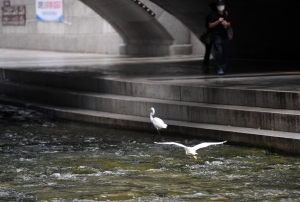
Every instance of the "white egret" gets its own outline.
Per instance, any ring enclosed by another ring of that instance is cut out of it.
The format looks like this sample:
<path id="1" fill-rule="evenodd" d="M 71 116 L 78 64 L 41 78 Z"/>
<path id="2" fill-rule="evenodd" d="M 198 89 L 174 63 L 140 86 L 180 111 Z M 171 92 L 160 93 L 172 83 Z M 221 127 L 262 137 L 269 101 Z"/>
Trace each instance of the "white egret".
<path id="1" fill-rule="evenodd" d="M 154 113 L 155 115 L 155 110 L 153 107 L 147 110 L 152 112 L 150 114 L 150 119 L 153 125 L 157 130 L 160 136 L 160 134 L 159 130 L 163 129 L 161 128 L 165 129 L 167 128 L 167 124 L 164 123 L 163 120 L 159 119 L 161 118 L 155 117 L 153 118 Z"/>
<path id="2" fill-rule="evenodd" d="M 214 145 L 223 144 L 227 142 L 225 141 L 221 142 L 208 142 L 199 144 L 192 147 L 189 147 L 179 143 L 173 142 L 153 142 L 156 144 L 167 144 L 176 145 L 184 148 L 186 152 L 187 155 L 191 154 L 196 160 L 197 158 L 197 156 L 195 156 L 199 153 L 196 153 L 196 149 L 197 150 L 201 148 L 207 147 L 211 145 Z"/>

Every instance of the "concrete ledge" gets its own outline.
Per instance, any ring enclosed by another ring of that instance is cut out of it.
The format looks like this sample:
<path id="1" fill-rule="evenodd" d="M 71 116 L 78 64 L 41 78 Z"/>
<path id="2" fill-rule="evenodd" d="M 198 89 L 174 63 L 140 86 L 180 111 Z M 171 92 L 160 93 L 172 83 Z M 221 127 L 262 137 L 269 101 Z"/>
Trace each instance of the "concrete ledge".
<path id="1" fill-rule="evenodd" d="M 193 46 L 190 44 L 184 44 L 182 45 L 174 45 L 170 46 L 170 55 L 188 55 L 192 54 L 193 50 Z"/>
<path id="2" fill-rule="evenodd" d="M 220 141 L 227 140 L 229 144 L 245 144 L 262 147 L 268 149 L 298 154 L 300 153 L 300 135 L 293 133 L 261 130 L 249 129 L 208 124 L 200 124 L 178 121 L 165 120 L 169 125 L 167 129 L 162 131 L 163 134 L 173 135 L 178 134 L 185 136 L 204 137 L 212 138 Z M 55 117 L 65 119 L 93 123 L 110 125 L 116 127 L 149 131 L 153 131 L 153 134 L 157 134 L 148 118 L 140 117 L 136 116 L 120 115 L 102 112 L 98 112 L 73 108 L 60 107 L 51 105 L 46 105 L 34 102 L 22 101 L 15 99 L 0 97 L 0 103 L 5 104 L 12 104 L 36 110 Z"/>
<path id="3" fill-rule="evenodd" d="M 91 92 L 57 89 L 48 87 L 25 84 L 20 84 L 6 81 L 0 83 L 2 87 L 2 94 L 12 97 L 45 103 L 91 110 L 145 117 L 149 116 L 148 108 L 153 107 L 156 109 L 156 116 L 164 119 L 175 120 L 190 122 L 215 124 L 229 126 L 227 125 L 250 128 L 261 128 L 269 130 L 292 132 L 300 133 L 300 111 L 251 107 L 241 106 L 234 106 L 214 104 L 210 104 L 191 102 L 175 101 L 127 96 L 108 94 L 102 94 Z"/>
<path id="4" fill-rule="evenodd" d="M 82 90 L 103 93 L 123 95 L 131 96 L 169 100 L 195 102 L 217 104 L 231 105 L 246 106 L 268 108 L 281 109 L 300 110 L 300 92 L 283 91 L 251 89 L 226 88 L 222 87 L 218 88 L 214 87 L 206 87 L 194 85 L 187 85 L 152 83 L 149 81 L 129 81 L 113 79 L 108 79 L 93 77 L 87 77 L 75 75 L 65 75 L 61 73 L 36 72 L 8 69 L 4 69 L 5 78 L 12 81 L 23 83 L 35 84 L 61 88 L 62 89 Z"/>
<path id="5" fill-rule="evenodd" d="M 120 55 L 139 56 L 166 56 L 170 54 L 169 51 L 169 45 L 162 45 L 156 44 L 158 45 L 152 44 L 154 45 L 142 44 L 122 44 L 120 45 L 119 46 L 119 51 Z"/>

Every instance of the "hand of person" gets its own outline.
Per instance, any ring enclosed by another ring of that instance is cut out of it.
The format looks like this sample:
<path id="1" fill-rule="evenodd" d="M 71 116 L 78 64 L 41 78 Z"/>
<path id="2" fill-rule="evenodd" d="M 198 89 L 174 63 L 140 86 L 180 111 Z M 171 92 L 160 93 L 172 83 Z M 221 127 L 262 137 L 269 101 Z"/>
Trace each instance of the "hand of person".
<path id="1" fill-rule="evenodd" d="M 224 20 L 223 19 L 222 24 L 225 26 L 229 25 L 228 24 L 228 22 Z"/>
<path id="2" fill-rule="evenodd" d="M 224 18 L 219 18 L 219 22 L 225 21 L 224 20 Z"/>

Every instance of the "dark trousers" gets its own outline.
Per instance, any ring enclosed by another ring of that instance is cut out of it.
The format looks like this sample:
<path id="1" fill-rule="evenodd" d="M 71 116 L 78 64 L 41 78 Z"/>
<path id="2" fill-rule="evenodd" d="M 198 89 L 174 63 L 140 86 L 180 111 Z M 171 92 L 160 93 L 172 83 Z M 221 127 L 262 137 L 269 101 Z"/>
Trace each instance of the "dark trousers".
<path id="1" fill-rule="evenodd" d="M 208 68 L 210 60 L 210 56 L 212 47 L 212 43 L 207 43 L 209 44 L 205 44 L 205 52 L 204 61 L 204 65 L 207 69 Z"/>
<path id="2" fill-rule="evenodd" d="M 226 38 L 221 38 L 216 36 L 215 38 L 214 36 L 214 40 L 215 56 L 215 63 L 216 69 L 218 74 L 223 73 L 224 73 L 225 70 L 227 66 L 228 60 L 228 39 Z"/>

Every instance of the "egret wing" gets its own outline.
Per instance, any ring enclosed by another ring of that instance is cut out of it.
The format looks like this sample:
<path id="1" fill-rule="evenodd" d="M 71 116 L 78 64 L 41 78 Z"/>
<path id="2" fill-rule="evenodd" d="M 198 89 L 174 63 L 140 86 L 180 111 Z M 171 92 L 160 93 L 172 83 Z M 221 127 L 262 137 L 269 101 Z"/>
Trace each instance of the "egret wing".
<path id="1" fill-rule="evenodd" d="M 177 146 L 186 148 L 186 146 L 179 143 L 173 142 L 153 142 L 156 144 L 170 144 L 177 145 Z"/>
<path id="2" fill-rule="evenodd" d="M 161 118 L 156 117 L 154 118 L 153 119 L 153 124 L 158 127 L 161 128 L 165 128 L 168 126 L 162 121 L 164 120 L 159 119 Z"/>
<path id="3" fill-rule="evenodd" d="M 226 141 L 222 142 L 214 142 L 202 143 L 197 145 L 193 147 L 192 148 L 196 150 L 200 149 L 201 148 L 207 147 L 211 145 L 213 145 L 224 144 Z"/>

